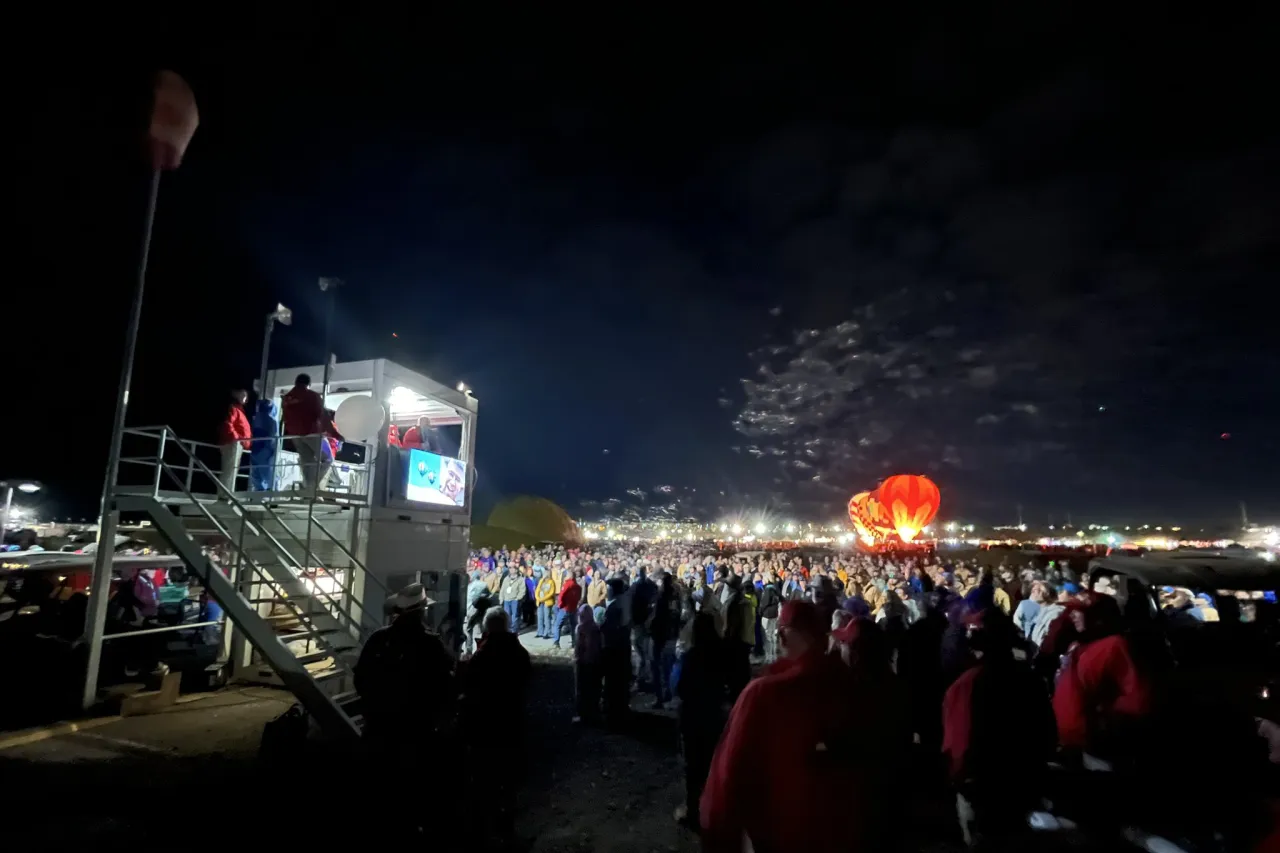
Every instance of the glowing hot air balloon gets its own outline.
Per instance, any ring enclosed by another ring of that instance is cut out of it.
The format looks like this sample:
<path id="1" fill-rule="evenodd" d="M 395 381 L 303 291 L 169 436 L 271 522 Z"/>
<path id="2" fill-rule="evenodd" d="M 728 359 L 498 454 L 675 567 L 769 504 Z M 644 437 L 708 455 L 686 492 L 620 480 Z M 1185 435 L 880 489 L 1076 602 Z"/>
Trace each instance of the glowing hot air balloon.
<path id="1" fill-rule="evenodd" d="M 867 499 L 865 505 L 865 513 L 873 529 L 882 537 L 892 534 L 895 529 L 893 520 L 885 506 L 874 492 Z"/>
<path id="2" fill-rule="evenodd" d="M 893 532 L 892 521 L 888 517 L 883 508 L 870 492 L 863 492 L 854 496 L 849 505 L 851 516 L 860 534 L 865 530 L 868 535 L 863 539 L 869 544 L 888 535 Z"/>
<path id="3" fill-rule="evenodd" d="M 940 490 L 929 478 L 919 475 L 895 475 L 885 480 L 877 491 L 876 496 L 903 542 L 911 542 L 936 515 L 940 504 Z"/>
<path id="4" fill-rule="evenodd" d="M 863 515 L 863 506 L 866 499 L 870 496 L 870 492 L 861 492 L 851 498 L 848 505 L 848 515 L 859 537 L 864 543 L 872 544 L 875 538 L 872 530 L 868 527 Z"/>

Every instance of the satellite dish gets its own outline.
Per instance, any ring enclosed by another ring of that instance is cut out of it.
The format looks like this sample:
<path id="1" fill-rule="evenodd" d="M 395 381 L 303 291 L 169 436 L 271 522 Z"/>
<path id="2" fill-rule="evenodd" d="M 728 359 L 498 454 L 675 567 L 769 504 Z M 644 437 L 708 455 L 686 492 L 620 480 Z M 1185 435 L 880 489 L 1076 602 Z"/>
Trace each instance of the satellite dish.
<path id="1" fill-rule="evenodd" d="M 337 409 L 334 419 L 338 431 L 347 439 L 364 442 L 371 441 L 377 434 L 385 420 L 385 409 L 369 395 L 348 397 Z"/>

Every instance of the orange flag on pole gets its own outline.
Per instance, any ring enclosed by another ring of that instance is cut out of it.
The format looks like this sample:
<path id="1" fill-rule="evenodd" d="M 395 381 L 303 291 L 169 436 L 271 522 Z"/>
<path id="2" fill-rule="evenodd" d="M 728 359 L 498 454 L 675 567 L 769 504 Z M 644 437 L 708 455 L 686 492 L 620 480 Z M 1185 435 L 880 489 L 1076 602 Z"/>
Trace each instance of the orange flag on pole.
<path id="1" fill-rule="evenodd" d="M 198 126 L 199 116 L 193 93 L 183 78 L 171 71 L 163 70 L 157 75 L 149 133 L 149 137 L 153 166 L 157 170 L 172 170 L 177 168 Z"/>

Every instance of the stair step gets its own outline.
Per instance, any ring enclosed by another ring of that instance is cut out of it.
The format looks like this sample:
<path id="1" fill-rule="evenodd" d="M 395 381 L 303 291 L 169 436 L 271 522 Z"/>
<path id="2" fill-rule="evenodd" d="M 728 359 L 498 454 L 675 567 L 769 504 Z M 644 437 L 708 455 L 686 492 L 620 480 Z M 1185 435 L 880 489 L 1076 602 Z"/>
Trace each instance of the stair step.
<path id="1" fill-rule="evenodd" d="M 296 655 L 297 660 L 305 665 L 306 664 L 315 663 L 329 659 L 333 657 L 333 653 L 326 650 L 322 650 L 299 655 Z"/>
<path id="2" fill-rule="evenodd" d="M 337 628 L 326 631 L 300 631 L 278 636 L 281 642 L 287 644 L 297 642 L 311 642 L 323 646 L 333 652 L 343 652 L 355 650 L 359 647 L 359 643 L 341 628 Z"/>

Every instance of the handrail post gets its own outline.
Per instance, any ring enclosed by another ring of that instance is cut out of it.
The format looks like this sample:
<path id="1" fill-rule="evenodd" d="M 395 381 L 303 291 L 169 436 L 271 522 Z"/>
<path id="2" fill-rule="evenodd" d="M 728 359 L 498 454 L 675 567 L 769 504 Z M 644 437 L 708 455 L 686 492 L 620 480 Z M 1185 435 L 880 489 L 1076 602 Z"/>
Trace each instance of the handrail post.
<path id="1" fill-rule="evenodd" d="M 160 434 L 156 460 L 157 464 L 153 481 L 153 490 L 152 497 L 158 500 L 160 490 L 164 463 L 163 463 L 166 447 L 166 441 L 168 433 L 167 428 L 161 430 Z"/>

